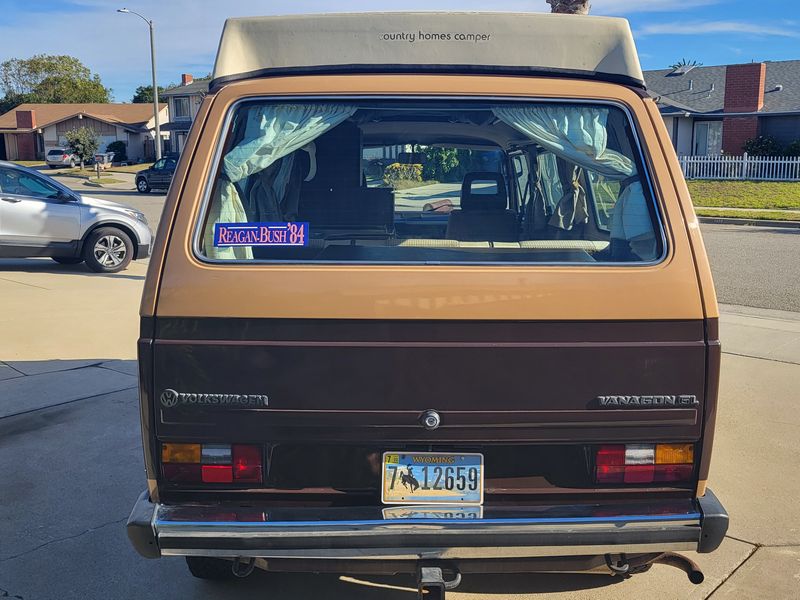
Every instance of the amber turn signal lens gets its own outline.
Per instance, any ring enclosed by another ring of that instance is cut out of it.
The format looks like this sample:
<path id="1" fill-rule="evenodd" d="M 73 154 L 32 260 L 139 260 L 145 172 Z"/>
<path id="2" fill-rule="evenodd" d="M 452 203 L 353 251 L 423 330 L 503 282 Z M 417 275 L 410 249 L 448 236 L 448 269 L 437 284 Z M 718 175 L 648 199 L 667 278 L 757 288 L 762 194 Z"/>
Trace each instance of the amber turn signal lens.
<path id="1" fill-rule="evenodd" d="M 164 443 L 162 446 L 162 456 L 161 454 L 162 463 L 201 463 L 201 444 L 184 444 Z"/>
<path id="2" fill-rule="evenodd" d="M 655 464 L 689 464 L 693 463 L 693 444 L 656 444 Z"/>

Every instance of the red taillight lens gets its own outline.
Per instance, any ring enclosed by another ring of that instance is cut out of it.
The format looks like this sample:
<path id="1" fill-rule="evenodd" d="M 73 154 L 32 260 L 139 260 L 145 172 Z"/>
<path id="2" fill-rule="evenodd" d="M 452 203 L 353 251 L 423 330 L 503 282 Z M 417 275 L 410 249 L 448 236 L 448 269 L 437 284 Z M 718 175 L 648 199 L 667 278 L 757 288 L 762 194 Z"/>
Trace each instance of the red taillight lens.
<path id="1" fill-rule="evenodd" d="M 599 466 L 620 466 L 625 465 L 625 445 L 606 445 L 598 448 L 596 459 L 596 464 Z"/>
<path id="2" fill-rule="evenodd" d="M 693 473 L 693 446 L 689 444 L 629 444 L 625 445 L 606 445 L 598 447 L 596 454 L 595 479 L 597 483 L 608 484 L 641 484 L 690 481 Z M 662 464 L 672 460 L 676 464 Z"/>
<path id="3" fill-rule="evenodd" d="M 233 482 L 233 470 L 231 465 L 202 465 L 202 479 L 203 483 L 229 483 Z"/>
<path id="4" fill-rule="evenodd" d="M 262 450 L 260 446 L 250 445 L 233 445 L 233 477 L 235 481 L 243 483 L 261 483 L 262 479 Z"/>

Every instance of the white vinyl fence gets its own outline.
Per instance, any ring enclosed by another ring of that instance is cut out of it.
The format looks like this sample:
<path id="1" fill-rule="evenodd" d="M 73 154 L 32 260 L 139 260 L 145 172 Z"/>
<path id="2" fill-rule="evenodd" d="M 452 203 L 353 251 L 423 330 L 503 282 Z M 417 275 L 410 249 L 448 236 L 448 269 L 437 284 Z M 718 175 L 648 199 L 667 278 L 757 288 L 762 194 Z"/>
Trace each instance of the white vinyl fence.
<path id="1" fill-rule="evenodd" d="M 753 180 L 788 181 L 800 181 L 800 157 L 776 157 L 748 156 L 746 153 L 742 156 L 715 155 L 707 156 L 680 156 L 679 159 L 685 178 L 690 179 Z"/>

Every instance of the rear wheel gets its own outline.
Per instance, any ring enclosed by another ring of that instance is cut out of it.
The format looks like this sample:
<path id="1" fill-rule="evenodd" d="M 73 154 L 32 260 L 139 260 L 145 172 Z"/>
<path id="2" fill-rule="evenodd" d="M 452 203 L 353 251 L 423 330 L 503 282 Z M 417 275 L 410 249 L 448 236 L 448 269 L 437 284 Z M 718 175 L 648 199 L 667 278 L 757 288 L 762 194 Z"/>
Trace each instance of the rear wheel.
<path id="1" fill-rule="evenodd" d="M 208 580 L 230 580 L 234 578 L 232 567 L 232 562 L 227 560 L 207 557 L 186 557 L 186 563 L 192 575 L 198 578 Z"/>
<path id="2" fill-rule="evenodd" d="M 75 265 L 80 263 L 84 261 L 84 257 L 59 257 L 55 256 L 51 257 L 54 261 L 60 264 L 67 265 Z"/>
<path id="3" fill-rule="evenodd" d="M 132 259 L 133 251 L 133 244 L 129 236 L 124 232 L 114 227 L 100 227 L 92 232 L 86 240 L 83 252 L 83 257 L 88 267 L 98 273 L 116 273 L 126 268 Z"/>
<path id="4" fill-rule="evenodd" d="M 76 164 L 74 159 L 70 159 L 69 167 L 72 168 L 73 168 L 77 165 Z"/>
<path id="5" fill-rule="evenodd" d="M 152 189 L 145 178 L 138 178 L 136 181 L 136 188 L 139 193 L 147 193 Z"/>

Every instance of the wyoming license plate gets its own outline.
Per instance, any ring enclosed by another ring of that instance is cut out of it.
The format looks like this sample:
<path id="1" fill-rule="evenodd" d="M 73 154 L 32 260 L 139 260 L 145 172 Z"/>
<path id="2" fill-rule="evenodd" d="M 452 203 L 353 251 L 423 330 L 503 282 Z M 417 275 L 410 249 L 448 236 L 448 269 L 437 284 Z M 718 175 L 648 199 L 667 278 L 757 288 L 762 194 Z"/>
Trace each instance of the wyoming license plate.
<path id="1" fill-rule="evenodd" d="M 382 469 L 382 501 L 386 504 L 425 504 L 480 505 L 483 501 L 483 455 L 471 453 L 388 452 L 383 454 Z"/>

